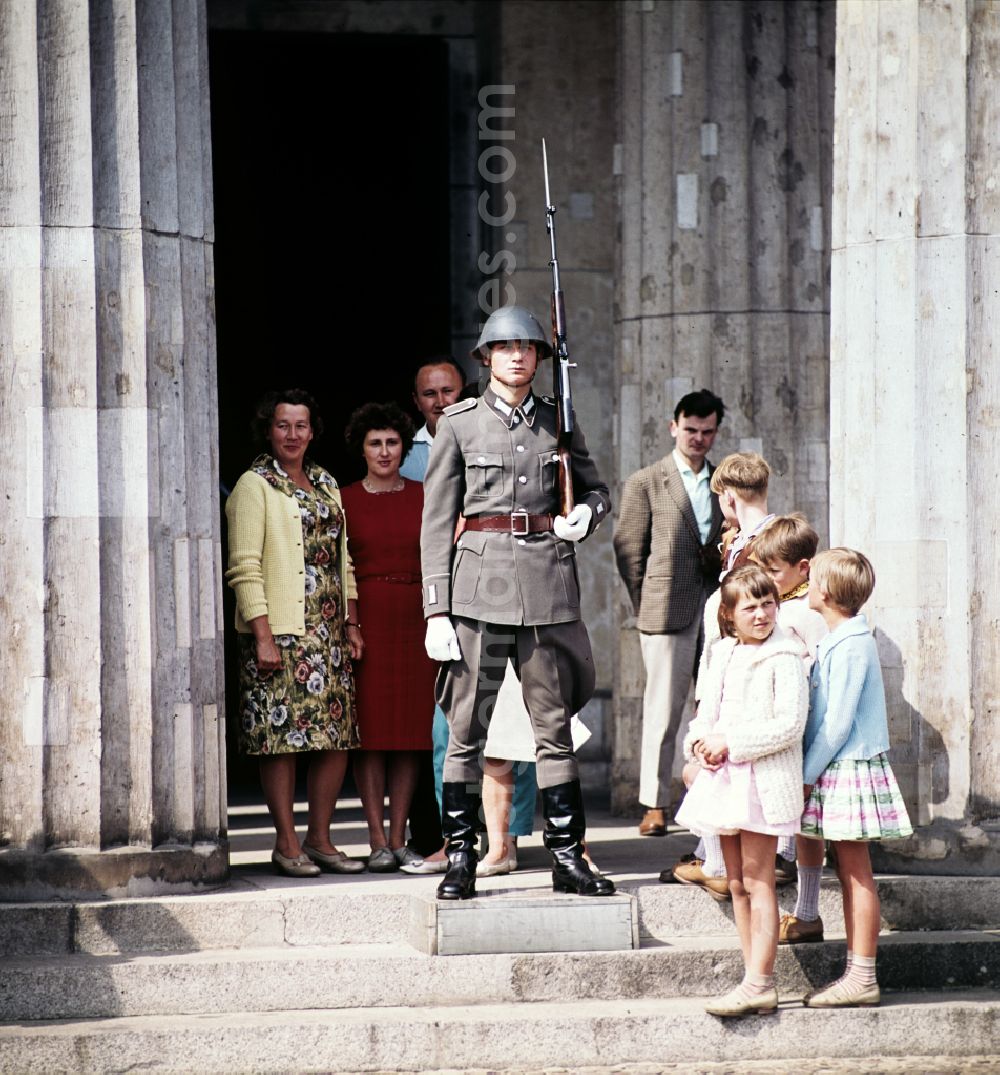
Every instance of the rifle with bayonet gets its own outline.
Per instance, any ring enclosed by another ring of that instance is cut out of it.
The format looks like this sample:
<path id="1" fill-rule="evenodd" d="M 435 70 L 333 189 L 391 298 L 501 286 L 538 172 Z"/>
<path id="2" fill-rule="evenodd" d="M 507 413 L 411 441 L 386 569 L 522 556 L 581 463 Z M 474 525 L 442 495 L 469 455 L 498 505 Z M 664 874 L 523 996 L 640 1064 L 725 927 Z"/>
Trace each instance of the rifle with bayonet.
<path id="1" fill-rule="evenodd" d="M 555 216 L 557 209 L 551 201 L 545 139 L 542 144 L 546 210 L 546 227 L 550 242 L 552 281 L 551 307 L 554 392 L 557 406 L 557 445 L 559 478 L 560 514 L 567 516 L 574 506 L 571 447 L 574 424 L 574 418 L 569 370 L 576 364 L 570 363 L 567 341 L 565 311 L 563 293 L 561 289 L 556 249 Z"/>

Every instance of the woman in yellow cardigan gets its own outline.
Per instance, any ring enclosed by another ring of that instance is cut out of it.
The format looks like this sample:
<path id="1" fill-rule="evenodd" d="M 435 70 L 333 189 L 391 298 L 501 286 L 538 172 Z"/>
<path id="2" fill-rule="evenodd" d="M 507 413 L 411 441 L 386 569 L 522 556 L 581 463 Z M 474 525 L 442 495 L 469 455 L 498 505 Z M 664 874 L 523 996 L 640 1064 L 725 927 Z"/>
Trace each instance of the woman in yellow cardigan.
<path id="1" fill-rule="evenodd" d="M 352 662 L 361 658 L 363 649 L 353 568 L 347 552 L 345 518 L 335 480 L 305 455 L 309 444 L 323 427 L 313 398 L 299 388 L 267 395 L 257 408 L 254 431 L 267 448 L 240 478 L 225 506 L 229 525 L 229 583 L 237 597 L 236 627 L 239 634 L 241 750 L 258 757 L 262 787 L 277 835 L 272 861 L 279 873 L 297 877 L 318 876 L 322 867 L 341 873 L 362 871 L 365 865 L 344 855 L 330 841 L 329 826 L 345 772 L 348 750 L 359 747 Z M 308 752 L 308 833 L 300 845 L 293 818 L 297 754 Z"/>

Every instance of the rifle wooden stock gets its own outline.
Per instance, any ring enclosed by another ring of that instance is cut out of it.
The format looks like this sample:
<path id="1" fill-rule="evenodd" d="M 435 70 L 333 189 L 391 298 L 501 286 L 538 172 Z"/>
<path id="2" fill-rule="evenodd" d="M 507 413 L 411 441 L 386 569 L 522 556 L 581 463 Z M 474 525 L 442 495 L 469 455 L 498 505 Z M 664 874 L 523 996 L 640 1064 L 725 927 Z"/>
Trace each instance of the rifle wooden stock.
<path id="1" fill-rule="evenodd" d="M 560 514 L 566 516 L 573 510 L 575 503 L 573 487 L 571 450 L 568 443 L 571 438 L 571 434 L 565 437 L 560 433 L 557 446 L 557 451 L 559 458 L 559 490 Z"/>

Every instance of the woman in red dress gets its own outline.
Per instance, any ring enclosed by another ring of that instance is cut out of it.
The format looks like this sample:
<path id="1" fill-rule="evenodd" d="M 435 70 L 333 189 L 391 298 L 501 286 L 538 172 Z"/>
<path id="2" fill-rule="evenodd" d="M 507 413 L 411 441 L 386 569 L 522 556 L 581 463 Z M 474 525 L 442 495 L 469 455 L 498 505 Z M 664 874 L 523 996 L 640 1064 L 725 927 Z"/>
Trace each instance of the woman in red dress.
<path id="1" fill-rule="evenodd" d="M 437 667 L 425 654 L 420 558 L 420 531 L 423 500 L 423 484 L 402 478 L 398 471 L 414 438 L 412 421 L 396 404 L 366 404 L 353 413 L 345 433 L 349 447 L 363 457 L 368 468 L 365 478 L 340 490 L 350 524 L 348 544 L 357 579 L 360 606 L 364 611 L 365 658 L 356 665 L 356 701 L 361 748 L 353 753 L 353 771 L 368 825 L 371 850 L 369 870 L 387 873 L 420 857 L 406 847 L 406 823 L 421 761 L 419 752 L 432 749 L 433 688 Z M 389 791 L 389 830 L 387 842 L 384 825 L 384 798 Z"/>

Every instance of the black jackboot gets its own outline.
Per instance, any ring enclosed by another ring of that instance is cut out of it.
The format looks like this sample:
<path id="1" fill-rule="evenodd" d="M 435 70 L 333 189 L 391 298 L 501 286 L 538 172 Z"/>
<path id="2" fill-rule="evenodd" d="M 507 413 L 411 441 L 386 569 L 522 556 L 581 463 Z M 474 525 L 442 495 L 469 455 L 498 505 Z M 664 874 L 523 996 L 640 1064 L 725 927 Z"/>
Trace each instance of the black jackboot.
<path id="1" fill-rule="evenodd" d="M 614 894 L 616 886 L 608 879 L 594 874 L 583 856 L 583 840 L 585 833 L 585 819 L 580 781 L 576 781 L 541 789 L 545 819 L 544 844 L 553 856 L 553 890 L 557 892 L 570 892 L 587 896 L 604 896 Z"/>
<path id="2" fill-rule="evenodd" d="M 446 875 L 437 890 L 437 898 L 445 900 L 467 899 L 475 896 L 476 869 L 478 858 L 476 847 L 481 799 L 477 789 L 464 783 L 446 783 L 442 787 L 442 830 L 446 840 L 449 865 Z"/>

